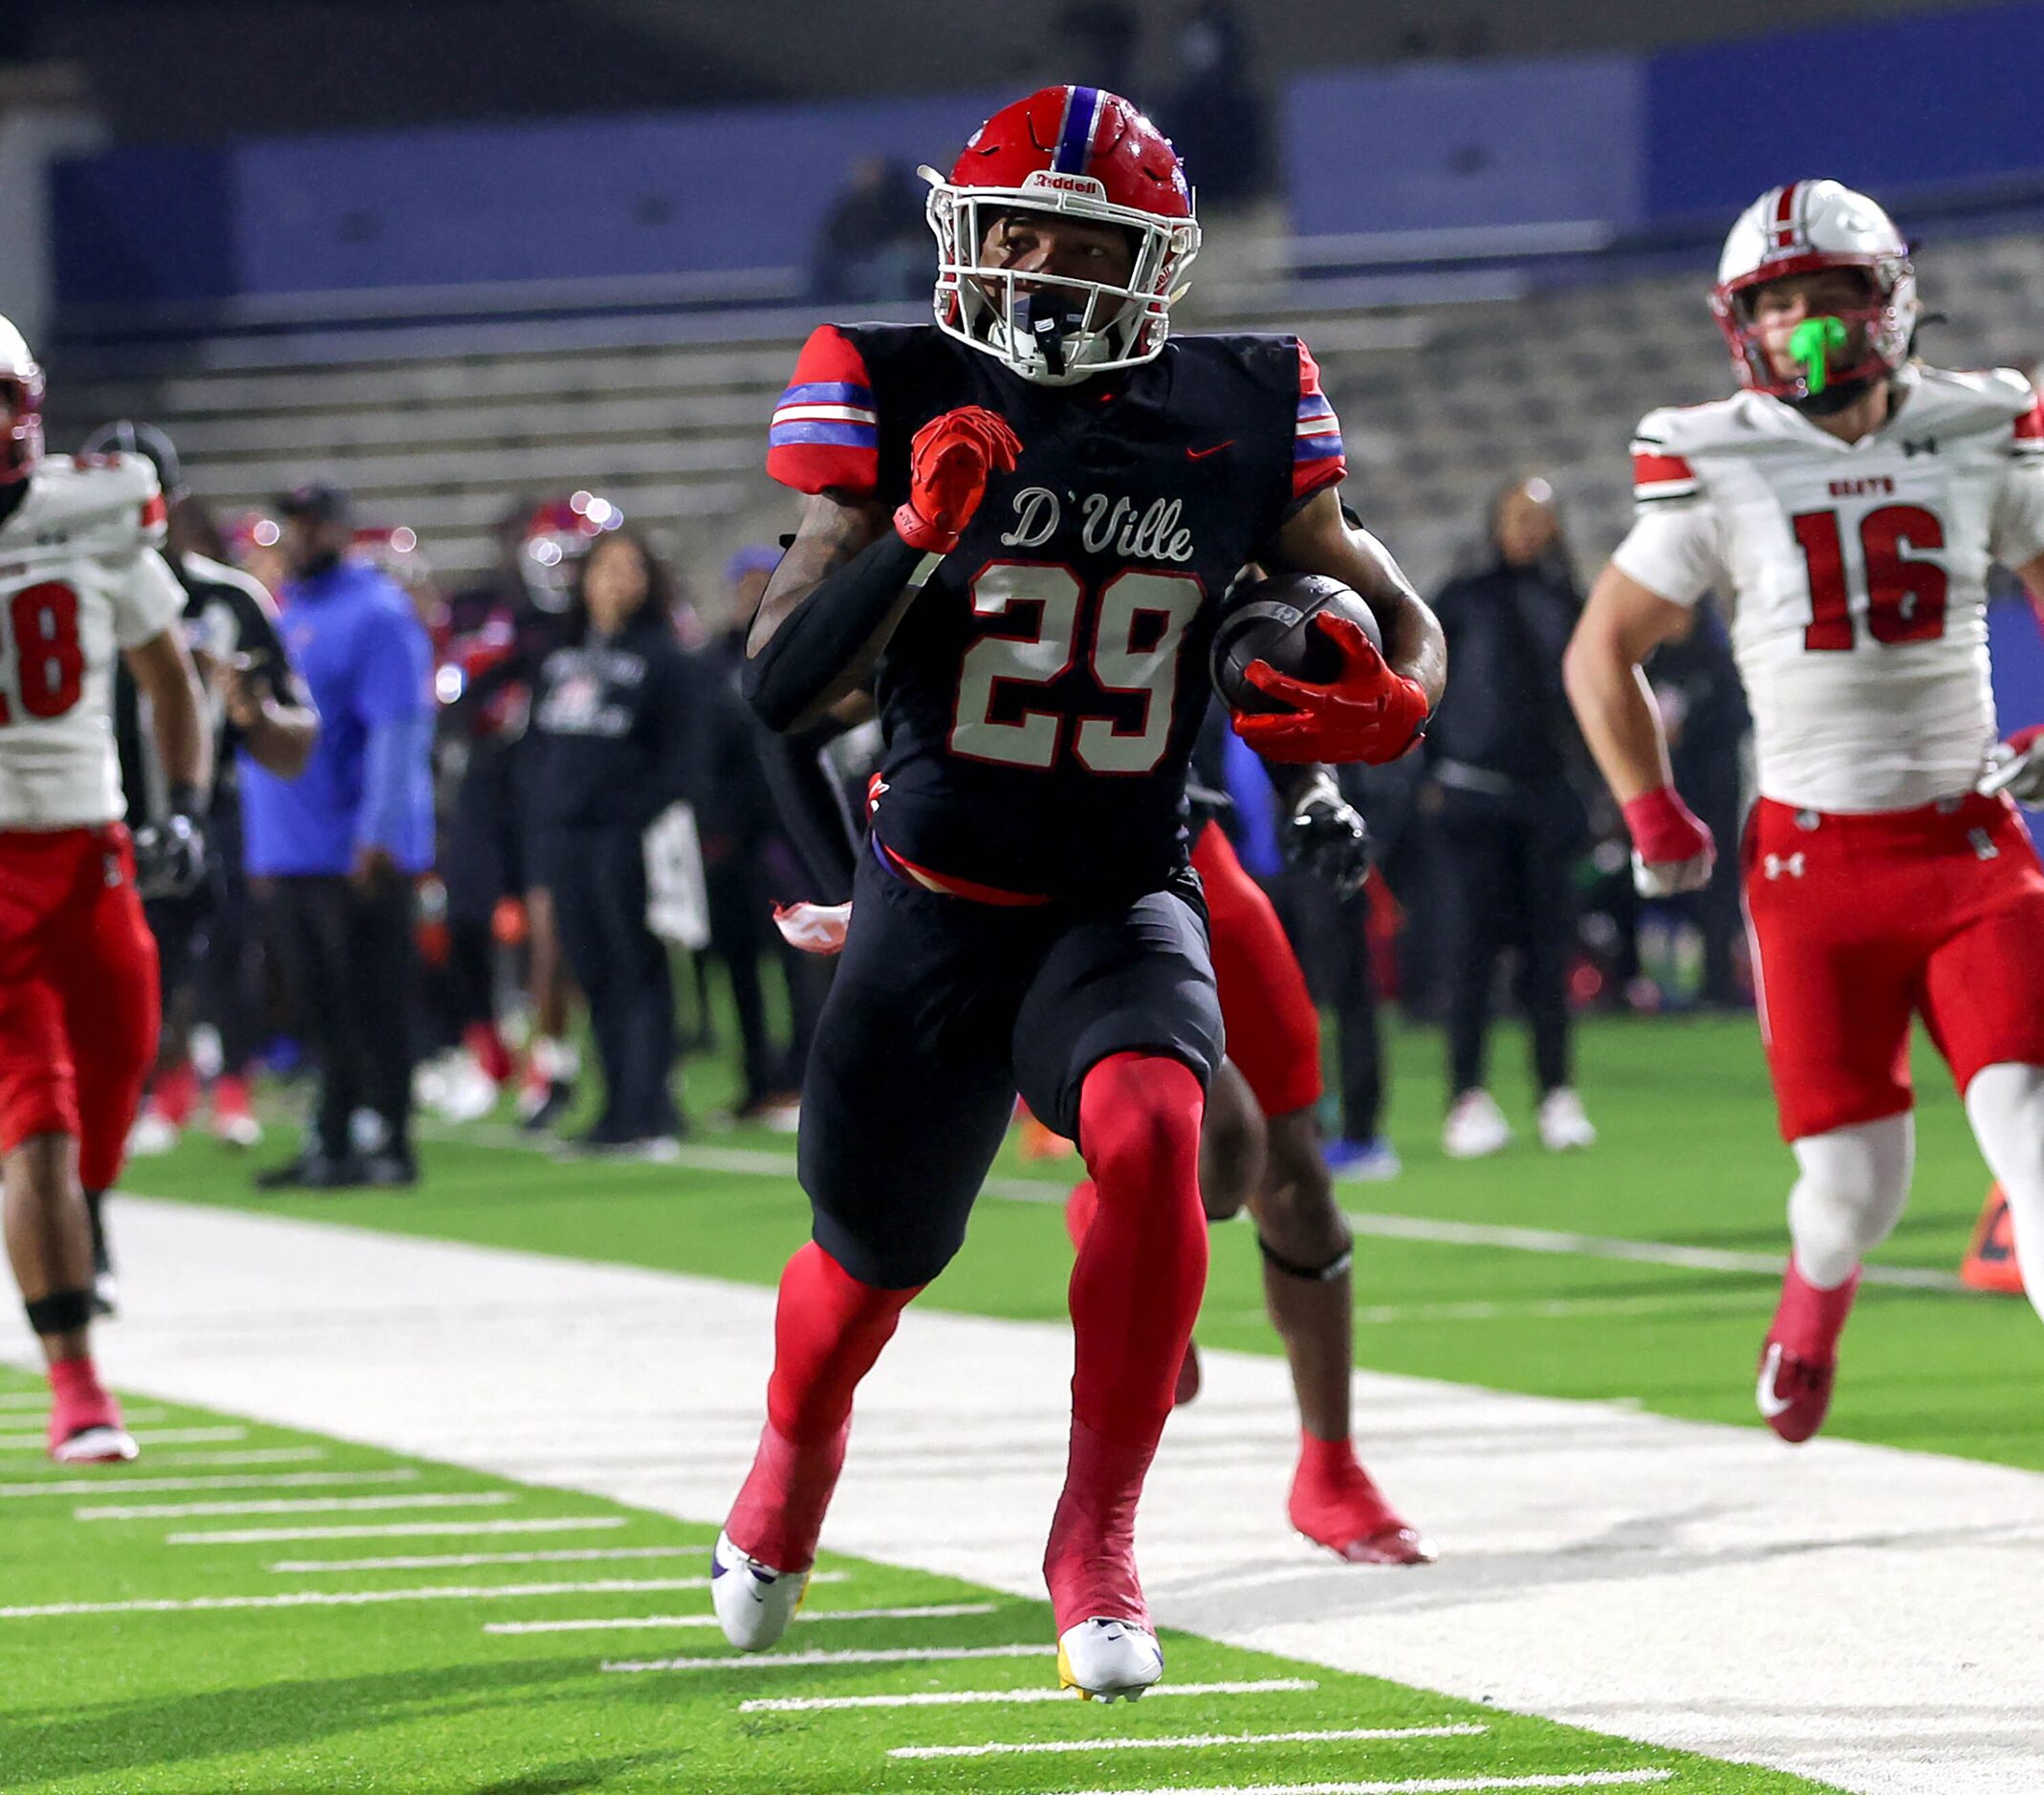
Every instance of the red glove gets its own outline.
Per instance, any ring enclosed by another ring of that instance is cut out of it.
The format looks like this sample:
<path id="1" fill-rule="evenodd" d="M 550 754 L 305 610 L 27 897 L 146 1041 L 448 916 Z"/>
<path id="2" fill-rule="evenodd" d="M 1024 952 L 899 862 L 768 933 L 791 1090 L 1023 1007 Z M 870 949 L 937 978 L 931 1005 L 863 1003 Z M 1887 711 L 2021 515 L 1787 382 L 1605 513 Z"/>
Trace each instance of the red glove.
<path id="1" fill-rule="evenodd" d="M 981 503 L 990 471 L 1012 471 L 1022 446 L 1004 419 L 983 407 L 971 406 L 949 411 L 926 423 L 911 441 L 911 493 L 893 517 L 897 531 L 911 547 L 943 555 L 951 551 Z"/>
<path id="2" fill-rule="evenodd" d="M 1709 882 L 1716 852 L 1710 832 L 1670 786 L 1656 789 L 1622 804 L 1622 812 L 1634 844 L 1634 875 L 1636 888 L 1642 897 L 1663 898 L 1702 887 Z"/>
<path id="3" fill-rule="evenodd" d="M 1394 671 L 1356 622 L 1322 611 L 1313 621 L 1340 650 L 1343 665 L 1336 679 L 1325 684 L 1307 682 L 1283 674 L 1262 660 L 1250 662 L 1244 675 L 1257 689 L 1294 707 L 1285 713 L 1232 713 L 1230 721 L 1237 735 L 1267 759 L 1284 763 L 1387 763 L 1400 757 L 1417 742 L 1430 711 L 1425 693 L 1416 681 Z"/>

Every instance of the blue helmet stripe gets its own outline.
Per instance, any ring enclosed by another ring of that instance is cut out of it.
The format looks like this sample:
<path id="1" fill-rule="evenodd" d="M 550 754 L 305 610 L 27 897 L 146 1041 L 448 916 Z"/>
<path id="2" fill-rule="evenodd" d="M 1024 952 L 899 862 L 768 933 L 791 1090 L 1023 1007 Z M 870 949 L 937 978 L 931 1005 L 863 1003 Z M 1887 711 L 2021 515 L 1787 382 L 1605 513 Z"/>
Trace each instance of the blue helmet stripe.
<path id="1" fill-rule="evenodd" d="M 1099 89 L 1076 85 L 1070 92 L 1064 120 L 1053 164 L 1054 172 L 1076 175 L 1084 173 L 1099 106 Z"/>

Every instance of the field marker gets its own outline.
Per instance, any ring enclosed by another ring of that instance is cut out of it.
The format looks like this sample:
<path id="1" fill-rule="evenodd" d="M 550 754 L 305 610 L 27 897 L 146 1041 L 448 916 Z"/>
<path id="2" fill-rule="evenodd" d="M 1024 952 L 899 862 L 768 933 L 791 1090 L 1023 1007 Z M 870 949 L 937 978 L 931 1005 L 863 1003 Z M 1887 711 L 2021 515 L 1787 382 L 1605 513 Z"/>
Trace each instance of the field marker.
<path id="1" fill-rule="evenodd" d="M 1124 1749 L 1144 1750 L 1218 1748 L 1276 1743 L 1463 1738 L 1486 1735 L 1489 1727 L 1474 1722 L 1397 1728 L 1359 1728 L 1240 1734 L 1211 1734 L 1144 1738 L 1128 1736 L 1010 1743 L 994 1742 L 968 1745 L 909 1746 L 889 1749 L 890 1758 L 919 1760 Z"/>
<path id="2" fill-rule="evenodd" d="M 1684 1269 L 1736 1272 L 1779 1279 L 1786 1256 L 1786 1234 L 1782 1251 L 1771 1254 L 1730 1251 L 1680 1244 L 1490 1224 L 1467 1223 L 1403 1215 L 1348 1212 L 1346 1218 L 1355 1231 L 1381 1237 L 1656 1264 Z M 797 1175 L 794 1156 L 771 1150 L 684 1145 L 676 1163 L 691 1169 L 794 1179 Z M 530 1153 L 549 1150 L 506 1124 L 421 1127 L 429 1137 Z M 1862 1283 L 1954 1292 L 1968 1289 L 1955 1273 L 1930 1268 L 1868 1265 L 1861 1268 Z M 995 1175 L 983 1182 L 982 1195 L 1024 1202 L 1063 1203 L 1070 1191 L 1068 1185 L 1049 1179 Z"/>
<path id="3" fill-rule="evenodd" d="M 523 1520 L 424 1522 L 206 1530 L 169 1534 L 164 1543 L 177 1546 L 263 1544 L 321 1540 L 436 1536 L 468 1536 L 544 1533 L 621 1528 L 627 1525 L 627 1516 L 537 1518 Z"/>
<path id="4" fill-rule="evenodd" d="M 408 1468 L 352 1472 L 314 1472 L 156 1478 L 89 1478 L 39 1482 L 0 1483 L 0 1499 L 52 1495 L 101 1494 L 114 1492 L 161 1493 L 233 1489 L 266 1489 L 315 1486 L 382 1484 L 417 1481 L 419 1470 Z"/>
<path id="5" fill-rule="evenodd" d="M 217 1451 L 204 1450 L 150 1455 L 148 1461 L 150 1467 L 242 1466 L 309 1462 L 326 1459 L 328 1450 L 324 1446 L 306 1446 Z"/>
<path id="6" fill-rule="evenodd" d="M 794 1712 L 877 1708 L 906 1708 L 990 1704 L 1031 1704 L 1071 1700 L 1070 1693 L 1060 1689 L 1032 1687 L 1010 1690 L 988 1690 L 805 1698 L 751 1698 L 740 1702 L 737 1712 Z M 1145 1700 L 1180 1697 L 1235 1696 L 1251 1694 L 1311 1692 L 1320 1687 L 1316 1679 L 1291 1677 L 1202 1683 L 1163 1683 L 1148 1690 Z"/>
<path id="7" fill-rule="evenodd" d="M 635 1674 L 646 1672 L 794 1668 L 827 1664 L 878 1664 L 1025 1657 L 1050 1660 L 1053 1649 L 1039 1644 L 1016 1644 L 1004 1646 L 951 1648 L 904 1648 L 751 1654 L 635 1661 L 606 1661 L 599 1668 L 606 1673 Z"/>
<path id="8" fill-rule="evenodd" d="M 1084 1795 L 1459 1795 L 1466 1791 L 1502 1791 L 1631 1786 L 1667 1783 L 1676 1773 L 1666 1769 L 1438 1778 L 1387 1781 L 1238 1784 L 1109 1791 L 1087 1791 Z"/>
<path id="9" fill-rule="evenodd" d="M 481 1492 L 473 1494 L 420 1495 L 354 1498 L 317 1498 L 239 1502 L 93 1505 L 74 1509 L 74 1519 L 82 1521 L 170 1519 L 185 1517 L 360 1511 L 365 1510 L 508 1504 L 521 1498 L 515 1492 Z M 113 1488 L 111 1481 L 98 1487 Z"/>
<path id="10" fill-rule="evenodd" d="M 145 1431 L 137 1429 L 135 1437 L 141 1445 L 221 1443 L 245 1440 L 249 1431 L 244 1427 L 216 1427 Z M 43 1450 L 47 1443 L 42 1433 L 30 1434 L 0 1434 L 0 1450 Z"/>
<path id="11" fill-rule="evenodd" d="M 485 1623 L 484 1633 L 508 1635 L 577 1632 L 714 1627 L 719 1624 L 714 1613 L 675 1615 L 577 1618 L 554 1621 Z M 987 1614 L 995 1611 L 995 1603 L 973 1603 L 861 1610 L 807 1611 L 801 1616 L 804 1625 L 821 1621 L 849 1621 L 927 1619 Z M 842 1580 L 844 1572 L 813 1573 L 809 1583 Z"/>
<path id="12" fill-rule="evenodd" d="M 664 1591 L 698 1588 L 698 1578 L 682 1579 L 613 1580 L 490 1586 L 464 1586 L 359 1591 L 297 1591 L 275 1594 L 41 1605 L 0 1608 L 0 1620 L 141 1612 L 170 1612 L 315 1607 L 348 1607 L 419 1601 L 488 1600 L 570 1594 Z"/>
<path id="13" fill-rule="evenodd" d="M 305 1573 L 403 1569 L 664 1558 L 706 1555 L 711 1548 L 704 1545 L 667 1546 L 600 1547 L 515 1552 L 430 1554 L 326 1560 L 320 1559 L 278 1561 L 266 1567 L 272 1573 Z M 814 1573 L 814 1580 L 831 1573 Z"/>

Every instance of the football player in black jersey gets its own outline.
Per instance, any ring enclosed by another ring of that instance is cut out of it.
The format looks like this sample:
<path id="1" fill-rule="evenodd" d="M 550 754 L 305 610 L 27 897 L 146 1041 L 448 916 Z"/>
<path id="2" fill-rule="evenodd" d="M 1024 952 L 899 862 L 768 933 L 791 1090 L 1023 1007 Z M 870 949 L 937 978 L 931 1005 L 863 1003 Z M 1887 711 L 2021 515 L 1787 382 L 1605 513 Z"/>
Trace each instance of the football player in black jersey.
<path id="1" fill-rule="evenodd" d="M 1207 696 L 1207 653 L 1222 595 L 1245 564 L 1330 573 L 1360 593 L 1382 627 L 1383 656 L 1353 623 L 1323 617 L 1343 670 L 1326 685 L 1251 670 L 1283 709 L 1232 720 L 1239 734 L 1277 761 L 1390 760 L 1415 742 L 1446 677 L 1440 629 L 1381 547 L 1341 516 L 1339 429 L 1304 344 L 1286 336 L 1168 337 L 1168 310 L 1199 244 L 1188 187 L 1171 147 L 1127 101 L 1089 87 L 1052 87 L 1004 110 L 978 131 L 929 203 L 940 249 L 935 325 L 819 329 L 772 419 L 768 471 L 810 497 L 801 527 L 753 618 L 744 682 L 758 715 L 778 730 L 806 728 L 870 676 L 888 742 L 851 926 L 804 1084 L 799 1164 L 815 1228 L 783 1273 L 767 1427 L 714 1555 L 712 1591 L 727 1636 L 746 1650 L 772 1644 L 794 1612 L 844 1454 L 853 1395 L 910 1300 L 953 1256 L 1019 1090 L 1036 1114 L 1079 1143 L 1099 1200 L 1071 1281 L 1076 1353 L 1070 1460 L 1044 1562 L 1059 1636 L 1060 1681 L 1090 1696 L 1140 1695 L 1163 1670 L 1133 1559 L 1134 1514 L 1205 1285 L 1207 1239 L 1196 1172 L 1205 1087 L 1222 1053 L 1220 1011 L 1182 814 L 1185 768 Z"/>

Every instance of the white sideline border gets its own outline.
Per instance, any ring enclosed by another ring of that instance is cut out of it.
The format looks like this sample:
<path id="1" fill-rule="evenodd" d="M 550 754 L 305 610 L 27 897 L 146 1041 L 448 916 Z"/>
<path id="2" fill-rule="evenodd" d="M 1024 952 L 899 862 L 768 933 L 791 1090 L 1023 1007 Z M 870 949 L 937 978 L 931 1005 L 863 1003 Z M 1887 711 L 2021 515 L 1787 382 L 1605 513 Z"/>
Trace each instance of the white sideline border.
<path id="1" fill-rule="evenodd" d="M 1029 1686 L 1004 1690 L 926 1691 L 848 1696 L 792 1698 L 751 1698 L 739 1702 L 738 1713 L 794 1712 L 992 1705 L 1029 1705 L 1070 1701 L 1070 1692 L 1059 1688 Z M 1144 1701 L 1180 1698 L 1313 1692 L 1321 1686 L 1316 1678 L 1274 1677 L 1185 1683 L 1163 1682 L 1145 1691 Z"/>
<path id="2" fill-rule="evenodd" d="M 1386 1741 L 1482 1737 L 1490 1730 L 1483 1723 L 1467 1722 L 1396 1727 L 1320 1729 L 1240 1734 L 1212 1734 L 1143 1737 L 1126 1736 L 1011 1742 L 892 1747 L 886 1755 L 901 1760 L 952 1760 L 1015 1755 L 1085 1753 L 1118 1750 L 1160 1751 L 1225 1748 L 1291 1743 L 1355 1741 Z"/>
<path id="3" fill-rule="evenodd" d="M 1172 1418 L 1143 1508 L 1145 1588 L 1159 1622 L 1213 1638 L 1721 1759 L 1761 1763 L 1865 1795 L 1995 1795 L 2044 1784 L 2044 1666 L 2026 1592 L 2044 1585 L 2044 1477 L 2004 1466 L 1823 1438 L 1790 1452 L 1763 1431 L 1366 1372 L 1356 1377 L 1359 1439 L 1383 1487 L 1444 1546 L 1441 1564 L 1395 1575 L 1342 1568 L 1292 1543 L 1281 1517 L 1297 1434 L 1282 1360 L 1213 1351 L 1201 1401 Z M 105 1344 L 108 1375 L 135 1391 L 714 1525 L 752 1452 L 772 1337 L 771 1288 L 131 1197 L 123 1205 L 127 1311 Z M 917 1306 L 861 1393 L 859 1428 L 824 1545 L 1032 1598 L 1069 1421 L 1070 1328 L 945 1313 Z M 0 1312 L 0 1358 L 33 1350 L 20 1321 Z M 1749 1365 L 1703 1369 L 1743 1388 Z M 686 1453 L 648 1454 L 662 1440 L 686 1440 Z M 620 1352 L 645 1374 L 618 1377 Z"/>

